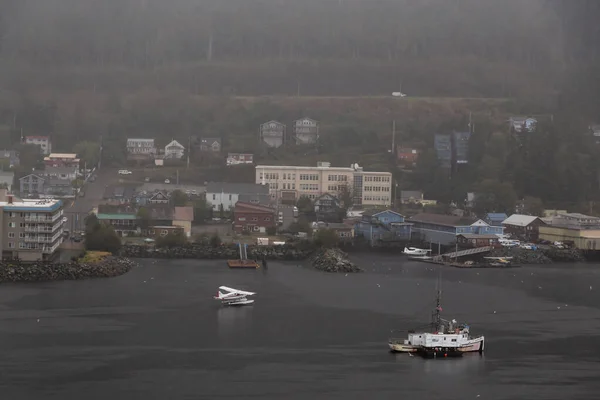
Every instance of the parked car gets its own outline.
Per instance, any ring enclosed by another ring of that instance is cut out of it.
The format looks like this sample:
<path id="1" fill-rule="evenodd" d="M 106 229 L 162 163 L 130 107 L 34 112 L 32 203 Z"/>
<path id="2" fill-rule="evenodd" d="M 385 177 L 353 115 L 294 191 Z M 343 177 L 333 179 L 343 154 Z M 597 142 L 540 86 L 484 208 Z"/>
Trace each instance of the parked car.
<path id="1" fill-rule="evenodd" d="M 119 170 L 118 173 L 120 175 L 131 175 L 132 173 L 132 171 L 126 170 Z"/>
<path id="2" fill-rule="evenodd" d="M 166 184 L 170 184 L 170 180 L 169 179 L 165 179 L 164 183 Z"/>

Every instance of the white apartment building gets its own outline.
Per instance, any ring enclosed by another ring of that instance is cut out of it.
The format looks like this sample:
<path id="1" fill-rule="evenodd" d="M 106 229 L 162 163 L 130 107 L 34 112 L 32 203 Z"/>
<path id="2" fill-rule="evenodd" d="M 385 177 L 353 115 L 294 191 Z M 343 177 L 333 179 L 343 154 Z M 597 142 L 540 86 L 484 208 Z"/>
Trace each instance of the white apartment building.
<path id="1" fill-rule="evenodd" d="M 63 204 L 61 200 L 17 200 L 11 195 L 7 195 L 3 193 L 0 200 L 0 253 L 3 259 L 10 258 L 19 258 L 26 261 L 32 261 L 50 259 L 63 241 Z"/>
<path id="2" fill-rule="evenodd" d="M 145 155 L 156 154 L 156 149 L 154 139 L 136 138 L 127 138 L 127 153 L 134 155 L 140 154 Z"/>
<path id="3" fill-rule="evenodd" d="M 26 136 L 25 139 L 25 143 L 27 144 L 31 144 L 40 146 L 41 152 L 44 155 L 49 155 L 52 151 L 52 147 L 50 138 L 47 136 Z"/>
<path id="4" fill-rule="evenodd" d="M 336 195 L 345 190 L 350 190 L 353 194 L 353 205 L 372 206 L 390 206 L 392 202 L 392 174 L 388 172 L 377 172 L 365 171 L 357 164 L 352 164 L 349 168 L 343 167 L 333 167 L 327 162 L 319 162 L 316 167 L 296 166 L 280 166 L 258 165 L 255 169 L 256 183 L 268 184 L 271 198 L 284 202 L 289 202 L 304 196 L 314 199 L 325 193 Z"/>

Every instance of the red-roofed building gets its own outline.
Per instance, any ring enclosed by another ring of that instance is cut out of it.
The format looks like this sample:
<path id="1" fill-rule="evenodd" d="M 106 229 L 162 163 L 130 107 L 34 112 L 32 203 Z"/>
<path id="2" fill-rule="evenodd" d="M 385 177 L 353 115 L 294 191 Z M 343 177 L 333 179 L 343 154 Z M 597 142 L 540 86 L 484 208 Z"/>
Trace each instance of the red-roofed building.
<path id="1" fill-rule="evenodd" d="M 238 201 L 235 205 L 234 210 L 234 217 L 233 228 L 236 233 L 248 232 L 265 233 L 268 228 L 276 228 L 276 210 L 272 208 L 256 204 L 243 202 Z"/>
<path id="2" fill-rule="evenodd" d="M 396 155 L 397 153 L 397 161 L 398 165 L 403 167 L 408 168 L 416 166 L 417 161 L 419 156 L 418 150 L 414 148 L 407 147 L 397 146 Z"/>

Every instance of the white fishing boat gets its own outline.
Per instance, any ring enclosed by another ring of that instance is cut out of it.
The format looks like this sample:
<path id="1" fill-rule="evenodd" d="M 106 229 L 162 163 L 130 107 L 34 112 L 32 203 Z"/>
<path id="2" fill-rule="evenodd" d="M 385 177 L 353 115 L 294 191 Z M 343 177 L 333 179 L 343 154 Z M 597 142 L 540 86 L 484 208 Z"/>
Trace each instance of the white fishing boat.
<path id="1" fill-rule="evenodd" d="M 459 323 L 454 319 L 450 321 L 441 318 L 441 290 L 438 290 L 437 301 L 436 307 L 432 315 L 431 331 L 421 332 L 410 331 L 406 340 L 394 338 L 389 339 L 388 344 L 390 351 L 395 352 L 420 353 L 422 356 L 434 358 L 441 357 L 460 357 L 463 353 L 472 352 L 484 353 L 484 336 L 478 336 L 474 337 L 470 335 L 470 329 L 468 325 Z"/>
<path id="2" fill-rule="evenodd" d="M 255 295 L 257 293 L 239 290 L 224 286 L 220 286 L 217 296 L 214 296 L 214 299 L 221 300 L 222 304 L 226 306 L 233 306 L 248 305 L 254 303 L 254 300 L 246 298 L 249 296 Z"/>
<path id="3" fill-rule="evenodd" d="M 428 256 L 429 253 L 431 253 L 431 249 L 421 249 L 413 247 L 405 247 L 403 253 L 403 254 L 411 256 Z"/>

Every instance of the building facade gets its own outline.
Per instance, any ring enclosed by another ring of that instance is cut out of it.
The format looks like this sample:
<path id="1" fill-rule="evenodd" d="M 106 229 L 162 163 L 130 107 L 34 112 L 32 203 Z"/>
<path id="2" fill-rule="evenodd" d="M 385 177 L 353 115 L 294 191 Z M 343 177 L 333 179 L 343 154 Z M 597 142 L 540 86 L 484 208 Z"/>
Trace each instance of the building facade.
<path id="1" fill-rule="evenodd" d="M 315 199 L 325 193 L 329 193 L 339 198 L 345 191 L 350 191 L 354 205 L 373 206 L 390 206 L 392 199 L 392 174 L 388 172 L 377 172 L 365 171 L 357 164 L 352 164 L 350 168 L 338 167 L 333 167 L 327 162 L 319 162 L 316 167 L 296 166 L 276 166 L 260 165 L 256 166 L 256 183 L 263 183 L 269 186 L 271 198 L 278 201 L 282 199 L 291 199 L 296 200 L 302 196 Z"/>
<path id="2" fill-rule="evenodd" d="M 560 214 L 549 219 L 547 223 L 539 226 L 539 238 L 543 240 L 547 240 L 552 242 L 559 241 L 581 250 L 585 250 L 600 251 L 600 218 L 577 213 L 567 213 L 565 214 Z"/>
<path id="3" fill-rule="evenodd" d="M 228 166 L 244 164 L 253 164 L 254 160 L 253 158 L 253 154 L 249 153 L 228 153 L 228 156 L 226 162 Z"/>
<path id="4" fill-rule="evenodd" d="M 454 163 L 459 165 L 464 164 L 468 164 L 469 148 L 469 141 L 471 136 L 471 132 L 453 132 L 452 137 L 453 155 L 453 159 Z"/>
<path id="5" fill-rule="evenodd" d="M 413 224 L 412 228 L 413 234 L 421 240 L 435 244 L 446 245 L 452 245 L 456 244 L 456 239 L 458 235 L 463 234 L 486 235 L 498 235 L 503 234 L 504 228 L 502 227 L 491 226 L 481 219 L 466 217 L 447 215 L 424 213 L 420 213 L 410 218 L 408 221 Z"/>
<path id="6" fill-rule="evenodd" d="M 234 217 L 233 228 L 236 233 L 248 232 L 251 233 L 266 233 L 267 229 L 276 228 L 276 210 L 272 208 L 256 204 L 241 202 L 236 202 L 234 209 Z"/>
<path id="7" fill-rule="evenodd" d="M 260 125 L 259 132 L 261 141 L 265 143 L 267 147 L 276 148 L 281 147 L 285 143 L 286 125 L 277 121 L 272 120 L 267 122 Z"/>
<path id="8" fill-rule="evenodd" d="M 438 160 L 443 168 L 450 168 L 452 164 L 452 138 L 450 134 L 436 134 L 434 137 L 434 147 L 436 154 Z"/>
<path id="9" fill-rule="evenodd" d="M 47 168 L 68 168 L 78 170 L 80 164 L 80 160 L 75 153 L 52 153 L 44 158 L 44 163 Z"/>
<path id="10" fill-rule="evenodd" d="M 411 168 L 415 167 L 418 159 L 419 154 L 418 149 L 405 147 L 398 145 L 396 150 L 397 162 L 398 166 L 406 168 Z"/>
<path id="11" fill-rule="evenodd" d="M 35 174 L 29 174 L 19 179 L 20 191 L 21 195 L 25 196 L 30 195 L 36 195 L 45 193 L 45 179 Z"/>
<path id="12" fill-rule="evenodd" d="M 0 242 L 0 250 L 3 259 L 18 258 L 25 261 L 31 261 L 51 259 L 63 240 L 63 203 L 59 200 L 25 200 L 15 201 L 13 195 L 6 195 L 5 201 L 0 201 L 0 234 L 2 238 Z"/>
<path id="13" fill-rule="evenodd" d="M 206 199 L 211 205 L 214 211 L 218 210 L 222 207 L 225 211 L 233 209 L 238 201 L 254 204 L 268 205 L 271 201 L 269 193 L 269 189 L 268 185 L 241 183 L 215 182 L 209 182 L 206 188 Z"/>
<path id="14" fill-rule="evenodd" d="M 52 153 L 52 146 L 51 141 L 49 136 L 26 136 L 24 140 L 26 144 L 36 145 L 40 146 L 40 150 L 42 155 L 48 155 Z"/>
<path id="15" fill-rule="evenodd" d="M 222 147 L 221 138 L 202 138 L 200 141 L 200 151 L 203 152 L 218 153 L 220 152 Z"/>
<path id="16" fill-rule="evenodd" d="M 166 145 L 164 150 L 166 159 L 180 159 L 184 156 L 185 148 L 185 147 L 175 140 L 173 140 L 173 141 Z"/>
<path id="17" fill-rule="evenodd" d="M 186 237 L 190 237 L 191 233 L 192 223 L 194 219 L 194 211 L 193 207 L 189 206 L 178 207 L 174 207 L 173 226 L 178 226 L 182 228 L 183 232 Z"/>
<path id="18" fill-rule="evenodd" d="M 492 246 L 493 247 L 499 247 L 499 238 L 497 235 L 489 234 L 483 234 L 479 235 L 475 234 L 459 234 L 456 240 L 458 245 L 463 248 L 471 248 Z"/>
<path id="19" fill-rule="evenodd" d="M 297 145 L 308 144 L 313 144 L 317 143 L 319 136 L 319 123 L 316 121 L 307 117 L 305 117 L 298 120 L 294 121 L 294 134 L 295 140 Z"/>
<path id="20" fill-rule="evenodd" d="M 140 138 L 128 138 L 127 141 L 126 147 L 128 155 L 143 155 L 150 156 L 156 154 L 156 150 L 155 143 L 154 139 Z"/>
<path id="21" fill-rule="evenodd" d="M 412 235 L 412 224 L 405 221 L 405 217 L 400 213 L 390 210 L 367 210 L 362 213 L 361 219 L 355 223 L 354 228 L 355 236 L 364 240 L 372 246 L 384 245 L 385 244 L 404 243 L 410 240 Z"/>
<path id="22" fill-rule="evenodd" d="M 514 237 L 523 239 L 529 241 L 537 241 L 539 238 L 539 226 L 547 225 L 539 218 L 540 217 L 527 215 L 514 214 L 502 221 L 501 225 L 504 227 L 504 232 L 513 235 Z"/>

